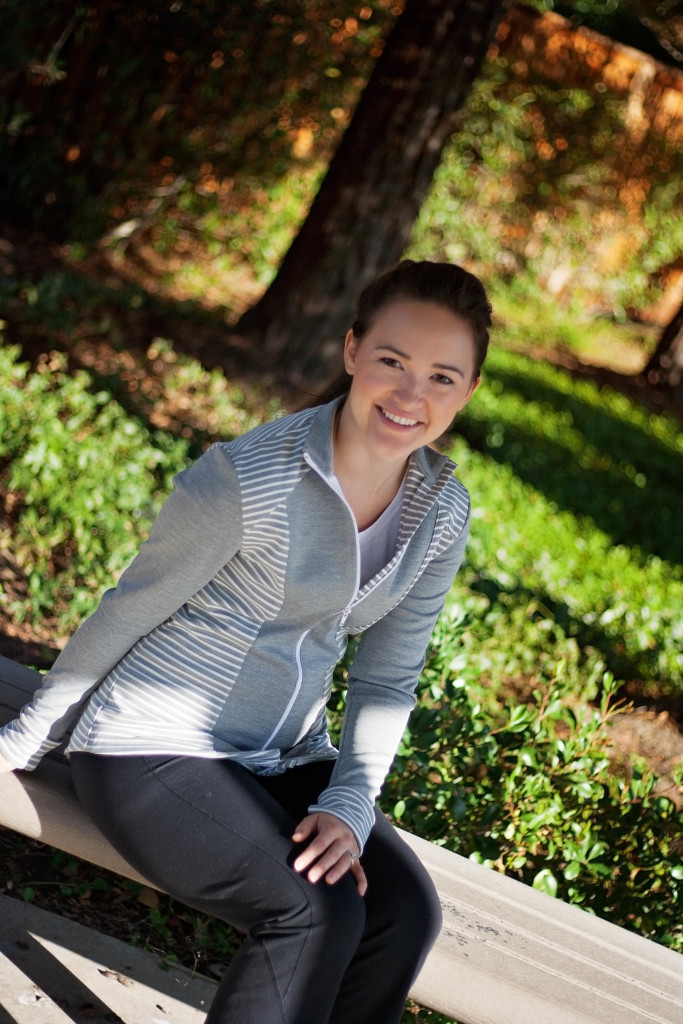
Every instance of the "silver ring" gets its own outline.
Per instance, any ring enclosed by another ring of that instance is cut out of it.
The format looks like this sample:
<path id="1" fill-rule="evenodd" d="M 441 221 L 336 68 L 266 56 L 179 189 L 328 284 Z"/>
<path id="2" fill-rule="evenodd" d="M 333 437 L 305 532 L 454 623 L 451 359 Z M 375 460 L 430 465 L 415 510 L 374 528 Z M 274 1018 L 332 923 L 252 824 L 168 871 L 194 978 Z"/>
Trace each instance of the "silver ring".
<path id="1" fill-rule="evenodd" d="M 345 851 L 345 853 L 350 857 L 352 864 L 354 864 L 358 858 L 358 854 L 348 850 Z"/>

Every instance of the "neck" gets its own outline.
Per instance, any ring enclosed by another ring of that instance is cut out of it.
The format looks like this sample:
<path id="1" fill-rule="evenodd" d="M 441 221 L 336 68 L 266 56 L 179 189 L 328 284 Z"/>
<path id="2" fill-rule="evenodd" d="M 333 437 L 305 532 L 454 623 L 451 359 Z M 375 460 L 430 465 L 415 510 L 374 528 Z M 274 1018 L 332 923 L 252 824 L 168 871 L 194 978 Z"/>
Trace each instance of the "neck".
<path id="1" fill-rule="evenodd" d="M 354 513 L 359 529 L 364 529 L 378 518 L 397 494 L 408 464 L 408 459 L 392 460 L 378 458 L 376 454 L 372 456 L 363 445 L 353 445 L 340 428 L 340 410 L 337 414 L 334 433 L 334 471 L 342 490 Z"/>

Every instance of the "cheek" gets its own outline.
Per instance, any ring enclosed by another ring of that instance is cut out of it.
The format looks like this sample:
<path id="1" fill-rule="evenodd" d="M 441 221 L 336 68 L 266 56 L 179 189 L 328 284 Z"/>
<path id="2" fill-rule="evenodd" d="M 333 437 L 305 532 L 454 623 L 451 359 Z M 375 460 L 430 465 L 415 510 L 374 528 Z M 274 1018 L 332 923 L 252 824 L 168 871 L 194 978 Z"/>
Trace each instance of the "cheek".
<path id="1" fill-rule="evenodd" d="M 462 408 L 465 404 L 467 400 L 467 394 L 465 389 L 460 390 L 455 394 L 449 394 L 448 397 L 440 402 L 439 407 L 444 417 L 452 419 Z"/>
<path id="2" fill-rule="evenodd" d="M 369 366 L 358 366 L 354 379 L 362 389 L 368 391 L 387 387 L 387 376 L 381 369 L 373 365 Z"/>

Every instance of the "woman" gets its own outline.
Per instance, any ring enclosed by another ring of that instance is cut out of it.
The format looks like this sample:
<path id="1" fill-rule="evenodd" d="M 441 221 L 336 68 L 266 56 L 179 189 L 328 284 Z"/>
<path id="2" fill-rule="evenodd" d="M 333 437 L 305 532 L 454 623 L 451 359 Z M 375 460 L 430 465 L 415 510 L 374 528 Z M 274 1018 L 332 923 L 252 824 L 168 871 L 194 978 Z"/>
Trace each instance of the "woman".
<path id="1" fill-rule="evenodd" d="M 212 1024 L 397 1024 L 406 996 L 440 928 L 436 891 L 418 861 L 374 804 L 406 724 L 433 625 L 461 561 L 469 524 L 469 500 L 449 461 L 430 448 L 475 391 L 488 343 L 491 310 L 480 282 L 458 266 L 405 261 L 366 288 L 344 346 L 345 385 L 337 398 L 257 428 L 231 443 L 218 443 L 175 479 L 175 488 L 136 559 L 61 653 L 34 699 L 0 734 L 1 769 L 30 768 L 73 727 L 69 746 L 74 782 L 81 802 L 110 841 L 150 882 L 190 905 L 239 927 L 248 936 L 224 976 L 207 1019 Z M 328 738 L 325 709 L 333 672 L 350 636 L 363 633 L 349 673 L 346 707 L 338 753 Z"/>

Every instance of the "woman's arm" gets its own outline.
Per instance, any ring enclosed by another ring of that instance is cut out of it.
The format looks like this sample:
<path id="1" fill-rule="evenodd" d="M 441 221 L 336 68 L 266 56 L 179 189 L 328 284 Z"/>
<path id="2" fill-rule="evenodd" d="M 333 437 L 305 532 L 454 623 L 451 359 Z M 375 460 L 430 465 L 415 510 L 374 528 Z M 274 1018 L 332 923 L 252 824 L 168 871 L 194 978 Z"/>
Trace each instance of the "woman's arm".
<path id="1" fill-rule="evenodd" d="M 57 746 L 91 693 L 137 641 L 170 616 L 215 575 L 240 546 L 242 525 L 239 487 L 226 444 L 216 444 L 192 466 L 175 477 L 173 492 L 164 505 L 145 543 L 115 588 L 106 592 L 97 610 L 75 633 L 34 696 L 17 719 L 0 729 L 0 753 L 16 767 L 33 769 L 47 750 Z"/>
<path id="2" fill-rule="evenodd" d="M 362 639 L 349 672 L 348 690 L 338 759 L 328 787 L 309 811 L 333 813 L 351 827 L 362 849 L 374 821 L 374 804 L 393 759 L 415 701 L 415 688 L 424 663 L 426 651 L 435 623 L 462 559 L 469 525 L 469 519 L 462 531 L 443 553 L 433 559 L 406 596 L 390 613 L 367 630 Z"/>

